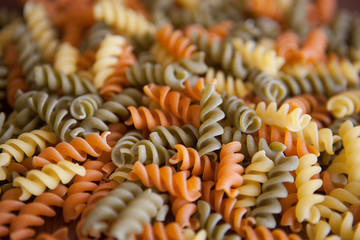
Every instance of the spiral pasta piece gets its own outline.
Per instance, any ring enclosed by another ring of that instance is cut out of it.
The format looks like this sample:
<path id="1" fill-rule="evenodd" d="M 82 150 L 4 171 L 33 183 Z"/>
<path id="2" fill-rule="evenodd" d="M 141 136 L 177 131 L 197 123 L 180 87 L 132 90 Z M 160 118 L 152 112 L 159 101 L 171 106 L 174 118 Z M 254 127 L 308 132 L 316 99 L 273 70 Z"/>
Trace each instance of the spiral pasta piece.
<path id="1" fill-rule="evenodd" d="M 96 53 L 96 61 L 92 68 L 94 75 L 93 83 L 96 88 L 101 88 L 106 81 L 115 72 L 114 68 L 118 61 L 119 56 L 123 53 L 125 44 L 125 38 L 121 36 L 113 35 L 109 35 L 104 38 L 100 45 L 99 49 Z"/>
<path id="2" fill-rule="evenodd" d="M 263 226 L 259 226 L 254 229 L 248 226 L 244 226 L 246 227 L 243 227 L 244 234 L 248 239 L 261 240 L 259 239 L 268 240 L 272 239 L 287 240 L 298 240 L 302 239 L 301 237 L 293 233 L 288 235 L 284 231 L 280 229 L 276 229 L 272 231 Z"/>
<path id="3" fill-rule="evenodd" d="M 264 72 L 260 72 L 257 70 L 251 70 L 251 71 L 248 75 L 246 80 L 249 82 L 253 84 L 255 93 L 266 101 L 269 102 L 276 101 L 280 101 L 284 99 L 287 94 L 288 90 L 287 91 L 286 85 L 277 78 L 275 78 Z"/>
<path id="4" fill-rule="evenodd" d="M 66 75 L 70 74 L 78 72 L 77 71 L 77 63 L 79 55 L 78 49 L 74 47 L 68 43 L 64 42 L 66 43 L 61 43 L 58 48 L 54 58 L 54 70 L 62 71 Z"/>
<path id="5" fill-rule="evenodd" d="M 34 201 L 27 204 L 21 208 L 17 216 L 12 219 L 10 225 L 10 239 L 28 239 L 35 235 L 35 231 L 29 227 L 33 226 L 42 226 L 45 222 L 41 216 L 52 217 L 56 215 L 55 209 L 52 207 L 62 207 L 64 202 L 63 197 L 66 192 L 66 187 L 60 186 L 55 189 L 45 193 L 43 193 L 35 198 Z"/>
<path id="6" fill-rule="evenodd" d="M 282 57 L 287 61 L 285 62 L 290 62 L 294 60 L 294 55 L 299 49 L 300 44 L 300 40 L 298 36 L 294 33 L 290 31 L 286 31 L 279 35 L 276 41 L 276 50 L 278 55 Z"/>
<path id="7" fill-rule="evenodd" d="M 241 153 L 235 153 L 241 150 L 241 143 L 233 141 L 223 146 L 220 152 L 220 161 L 217 172 L 216 177 L 216 181 L 215 190 L 223 190 L 227 194 L 229 198 L 233 198 L 237 197 L 239 193 L 236 188 L 240 187 L 243 183 L 243 179 L 241 175 L 244 171 L 244 169 L 239 163 L 243 161 L 244 157 Z"/>
<path id="8" fill-rule="evenodd" d="M 181 240 L 183 240 L 187 239 L 191 240 L 193 238 L 186 238 L 184 229 L 182 229 L 180 225 L 174 222 L 170 223 L 165 226 L 162 222 L 157 222 L 152 225 L 152 226 L 149 224 L 144 226 L 143 231 L 139 236 L 140 238 L 149 239 L 162 239 L 166 240 L 174 238 Z M 202 239 L 204 238 L 199 238 Z"/>
<path id="9" fill-rule="evenodd" d="M 149 129 L 147 130 L 152 131 L 156 126 L 160 125 L 166 127 L 173 125 L 179 126 L 180 125 L 179 121 L 174 115 L 170 114 L 168 114 L 158 109 L 150 110 L 148 108 L 144 107 L 140 107 L 136 109 L 135 107 L 129 105 L 128 110 L 130 111 L 131 115 L 129 119 L 124 123 L 127 125 L 134 125 L 135 128 L 140 130 L 145 129 Z"/>
<path id="10" fill-rule="evenodd" d="M 208 40 L 208 35 L 204 34 L 201 36 L 194 34 L 190 37 L 192 42 L 197 46 L 199 50 L 206 52 L 206 58 L 210 60 L 212 65 L 220 65 L 224 71 L 231 73 L 235 77 L 244 78 L 247 72 L 243 65 L 243 62 L 241 54 L 235 50 L 231 43 L 220 43 L 218 39 L 214 39 L 209 45 Z"/>
<path id="11" fill-rule="evenodd" d="M 83 49 L 93 50 L 97 48 L 101 43 L 106 36 L 112 33 L 110 26 L 108 26 L 105 22 L 101 21 L 98 21 L 90 28 L 88 33 L 80 48 Z"/>
<path id="12" fill-rule="evenodd" d="M 323 195 L 313 193 L 322 186 L 322 179 L 311 179 L 312 176 L 318 174 L 321 170 L 321 166 L 315 166 L 317 159 L 315 155 L 309 154 L 300 158 L 299 162 L 300 162 L 299 166 L 296 170 L 296 174 L 297 174 L 295 182 L 298 190 L 297 195 L 299 200 L 296 205 L 296 215 L 297 219 L 300 223 L 305 220 L 313 224 L 319 223 L 320 218 L 320 212 L 315 205 L 321 203 L 324 199 Z"/>
<path id="13" fill-rule="evenodd" d="M 156 145 L 162 146 L 167 148 L 171 148 L 174 150 L 176 144 L 182 144 L 187 147 L 195 147 L 197 140 L 199 137 L 199 132 L 195 127 L 191 125 L 186 124 L 180 127 L 176 126 L 171 126 L 167 128 L 160 126 L 155 127 L 152 131 L 149 136 L 150 141 Z"/>
<path id="14" fill-rule="evenodd" d="M 268 50 L 264 47 L 252 41 L 247 41 L 245 42 L 239 38 L 233 39 L 234 48 L 242 54 L 243 59 L 244 63 L 251 67 L 254 67 L 258 69 L 271 75 L 277 75 L 281 67 L 284 65 L 285 61 L 283 57 L 277 55 L 274 50 Z"/>
<path id="15" fill-rule="evenodd" d="M 173 30 L 171 25 L 164 25 L 155 35 L 157 40 L 161 45 L 165 47 L 167 51 L 171 53 L 175 58 L 176 59 L 190 59 L 192 55 L 196 50 L 196 47 L 190 43 L 190 39 L 184 36 L 182 32 L 178 30 L 174 31 Z"/>
<path id="16" fill-rule="evenodd" d="M 112 225 L 109 232 L 111 236 L 113 236 L 119 239 L 125 239 L 131 233 L 138 234 L 142 232 L 143 227 L 147 224 L 151 222 L 152 218 L 154 218 L 162 205 L 165 203 L 161 196 L 155 193 L 147 191 L 136 196 L 127 206 L 124 210 L 122 210 L 115 221 Z"/>
<path id="17" fill-rule="evenodd" d="M 56 37 L 56 33 L 53 29 L 52 23 L 51 22 L 43 5 L 33 2 L 26 2 L 24 9 L 24 14 L 25 18 L 33 39 L 36 41 L 42 53 L 44 59 L 48 61 L 53 59 L 55 52 L 59 45 L 59 42 Z"/>
<path id="18" fill-rule="evenodd" d="M 38 89 L 47 89 L 52 92 L 55 92 L 61 89 L 64 95 L 70 95 L 79 96 L 88 93 L 96 93 L 96 89 L 87 79 L 79 77 L 75 74 L 71 74 L 67 76 L 63 72 L 53 70 L 49 65 L 44 65 L 40 66 L 34 67 L 35 79 L 34 81 Z"/>
<path id="19" fill-rule="evenodd" d="M 88 94 L 77 97 L 71 102 L 70 109 L 71 116 L 78 120 L 82 120 L 93 115 L 94 115 L 95 109 L 96 111 L 101 103 L 102 105 L 102 100 L 99 95 L 93 94 Z"/>
<path id="20" fill-rule="evenodd" d="M 192 148 L 187 148 L 183 145 L 177 144 L 174 146 L 178 152 L 168 160 L 170 164 L 179 164 L 181 161 L 180 170 L 183 171 L 190 170 L 188 169 L 192 168 L 191 174 L 194 176 L 198 176 L 202 175 L 202 180 L 205 181 L 210 180 L 214 180 L 215 176 L 215 172 L 214 170 L 218 165 L 217 163 L 211 162 L 208 156 L 204 155 L 200 157 L 198 152 Z"/>
<path id="21" fill-rule="evenodd" d="M 160 168 L 157 164 L 152 164 L 145 166 L 139 162 L 135 162 L 133 171 L 129 175 L 129 180 L 140 180 L 145 186 L 150 187 L 155 186 L 159 190 L 163 192 L 167 191 L 173 196 L 177 197 L 181 197 L 188 201 L 194 201 L 200 197 L 200 178 L 193 176 L 187 180 L 188 175 L 187 171 L 174 172 L 169 166 L 165 166 Z"/>
<path id="22" fill-rule="evenodd" d="M 356 90 L 349 90 L 351 91 L 344 92 L 331 97 L 327 103 L 327 110 L 332 112 L 331 113 L 337 118 L 342 118 L 346 116 L 349 116 L 353 114 L 357 114 L 360 110 L 360 91 Z"/>
<path id="23" fill-rule="evenodd" d="M 219 213 L 211 213 L 211 209 L 210 205 L 206 201 L 200 200 L 199 200 L 197 204 L 198 209 L 197 212 L 197 218 L 199 219 L 200 223 L 200 228 L 205 229 L 207 233 L 207 239 L 213 239 L 218 240 L 226 238 L 236 239 L 240 239 L 240 237 L 238 236 L 234 236 L 227 234 L 228 230 L 230 233 L 231 226 L 227 223 L 218 223 L 221 221 L 222 217 Z"/>
<path id="24" fill-rule="evenodd" d="M 302 109 L 298 108 L 294 109 L 293 111 L 289 112 L 290 106 L 287 104 L 283 104 L 278 110 L 276 102 L 272 102 L 266 107 L 265 102 L 260 102 L 257 106 L 255 111 L 258 116 L 263 120 L 265 124 L 278 126 L 279 127 L 283 127 L 292 132 L 296 132 L 301 130 L 305 128 L 309 123 L 311 119 L 311 116 L 307 114 L 302 114 Z"/>
<path id="25" fill-rule="evenodd" d="M 153 33 L 155 31 L 155 27 L 152 23 L 148 22 L 144 16 L 136 12 L 131 9 L 126 7 L 121 3 L 117 1 L 113 0 L 101 0 L 96 3 L 93 8 L 95 19 L 102 21 L 115 28 L 116 31 L 125 33 L 130 36 L 136 34 L 140 35 L 144 35 L 149 32 L 149 33 Z"/>
<path id="26" fill-rule="evenodd" d="M 221 94 L 226 94 L 227 96 L 231 96 L 235 95 L 238 97 L 244 97 L 250 93 L 253 89 L 253 87 L 251 83 L 247 82 L 243 82 L 241 78 L 235 78 L 230 75 L 226 75 L 225 73 L 220 70 L 214 71 L 216 70 L 212 68 L 208 68 L 210 69 L 206 72 L 205 78 L 205 82 L 208 83 L 211 81 L 215 79 L 216 85 L 216 91 Z"/>
<path id="27" fill-rule="evenodd" d="M 31 75 L 35 66 L 40 65 L 42 61 L 42 57 L 35 42 L 32 39 L 31 34 L 24 24 L 20 24 L 22 25 L 18 25 L 13 35 L 13 38 L 16 42 L 16 47 L 20 54 L 19 55 L 19 60 L 21 67 L 22 71 L 27 78 L 31 77 Z"/>
<path id="28" fill-rule="evenodd" d="M 265 150 L 261 150 L 256 152 L 254 156 L 252 157 L 251 164 L 245 168 L 245 174 L 242 175 L 243 180 L 243 184 L 237 189 L 239 193 L 235 207 L 244 207 L 255 206 L 256 201 L 256 197 L 260 195 L 261 191 L 260 183 L 265 183 L 268 179 L 267 175 L 266 173 L 270 171 L 274 166 L 274 162 L 269 158 L 265 155 Z"/>
<path id="29" fill-rule="evenodd" d="M 143 192 L 139 186 L 134 183 L 128 182 L 124 182 L 114 189 L 108 193 L 105 197 L 98 201 L 93 209 L 88 213 L 81 230 L 82 235 L 87 235 L 89 234 L 95 236 L 104 231 L 109 227 L 108 223 L 102 220 L 107 220 L 112 222 L 116 220 L 119 211 L 123 209 L 132 201 L 139 195 Z"/>
<path id="30" fill-rule="evenodd" d="M 197 147 L 199 151 L 200 156 L 214 151 L 220 149 L 221 145 L 215 136 L 222 135 L 224 131 L 218 122 L 224 118 L 225 116 L 224 112 L 219 107 L 222 102 L 222 98 L 215 93 L 214 90 L 215 88 L 214 83 L 208 83 L 204 90 L 203 96 L 200 102 L 201 109 L 202 109 L 200 117 L 201 122 L 200 126 L 199 131 L 200 136 L 197 142 Z"/>
<path id="31" fill-rule="evenodd" d="M 222 106 L 221 106 L 224 111 L 226 115 L 226 118 L 234 125 L 244 133 L 251 133 L 256 131 L 260 128 L 261 124 L 262 123 L 261 118 L 256 115 L 255 111 L 246 106 L 243 100 L 232 96 L 224 99 Z"/>
<path id="32" fill-rule="evenodd" d="M 110 152 L 112 149 L 107 142 L 106 139 L 110 132 L 105 132 L 100 135 L 93 133 L 87 136 L 85 139 L 81 138 L 75 138 L 68 143 L 66 142 L 62 142 L 58 143 L 55 147 L 48 147 L 43 150 L 38 156 L 33 157 L 33 164 L 36 166 L 44 166 L 50 163 L 56 163 L 62 161 L 85 161 L 88 157 L 88 155 L 95 157 L 99 157 L 103 152 Z"/>
<path id="33" fill-rule="evenodd" d="M 39 195 L 43 193 L 48 186 L 49 189 L 53 189 L 57 187 L 60 181 L 64 184 L 69 183 L 75 175 L 85 176 L 85 168 L 71 162 L 65 160 L 61 160 L 56 164 L 48 164 L 44 166 L 41 170 L 32 170 L 27 173 L 26 177 L 16 177 L 13 181 L 13 185 L 21 187 L 22 193 L 19 199 L 25 201 L 29 199 L 32 195 Z"/>
<path id="34" fill-rule="evenodd" d="M 295 57 L 300 61 L 306 64 L 307 63 L 313 63 L 323 59 L 327 44 L 327 38 L 325 34 L 321 28 L 317 28 L 309 32 L 309 33 L 303 45 L 300 49 L 299 52 L 296 53 Z"/>
<path id="35" fill-rule="evenodd" d="M 288 182 L 294 182 L 292 175 L 288 172 L 296 170 L 299 164 L 299 158 L 295 156 L 289 157 L 285 157 L 281 152 L 276 155 L 274 161 L 275 165 L 268 173 L 268 180 L 263 184 L 262 188 L 263 192 L 257 197 L 256 202 L 256 207 L 251 211 L 251 215 L 256 218 L 256 225 L 265 226 L 272 229 L 276 227 L 276 223 L 275 219 L 273 215 L 281 212 L 281 206 L 277 198 L 282 198 L 287 197 L 288 193 L 283 183 Z"/>
<path id="36" fill-rule="evenodd" d="M 358 137 L 360 133 L 360 126 L 354 126 L 352 122 L 348 120 L 342 124 L 339 131 L 339 134 L 343 143 L 345 151 L 346 161 L 346 166 L 348 173 L 348 181 L 351 182 L 355 181 L 359 182 L 360 178 L 357 173 L 359 165 L 358 160 L 358 152 L 360 141 L 359 143 Z"/>
<path id="37" fill-rule="evenodd" d="M 52 132 L 44 130 L 33 130 L 32 132 L 26 133 L 21 134 L 17 139 L 11 139 L 0 145 L 0 149 L 3 151 L 0 154 L 1 170 L 0 179 L 3 180 L 6 178 L 7 167 L 13 159 L 19 162 L 24 160 L 25 156 L 30 157 L 34 155 L 36 151 L 41 151 L 45 149 L 47 142 L 54 145 L 57 140 L 56 137 Z"/>
<path id="38" fill-rule="evenodd" d="M 68 230 L 66 226 L 55 231 L 54 233 L 50 234 L 43 233 L 37 236 L 36 239 L 37 240 L 47 240 L 45 239 L 52 240 L 61 240 L 59 239 L 65 240 L 69 240 L 68 235 Z"/>
<path id="39" fill-rule="evenodd" d="M 191 104 L 191 99 L 183 96 L 177 91 L 171 91 L 170 87 L 166 86 L 158 86 L 150 84 L 146 86 L 145 85 L 144 90 L 145 94 L 152 100 L 159 103 L 162 109 L 166 111 L 171 112 L 175 117 L 179 118 L 186 124 L 191 124 L 198 128 L 200 124 L 200 115 L 201 109 L 200 105 L 196 104 Z"/>
<path id="40" fill-rule="evenodd" d="M 121 167 L 125 164 L 127 163 L 131 163 L 133 160 L 133 156 L 131 152 L 131 148 L 137 143 L 142 140 L 143 140 L 143 137 L 141 133 L 136 131 L 129 131 L 128 133 L 124 134 L 124 136 L 119 139 L 113 149 L 111 153 L 111 157 L 113 162 L 117 167 Z"/>

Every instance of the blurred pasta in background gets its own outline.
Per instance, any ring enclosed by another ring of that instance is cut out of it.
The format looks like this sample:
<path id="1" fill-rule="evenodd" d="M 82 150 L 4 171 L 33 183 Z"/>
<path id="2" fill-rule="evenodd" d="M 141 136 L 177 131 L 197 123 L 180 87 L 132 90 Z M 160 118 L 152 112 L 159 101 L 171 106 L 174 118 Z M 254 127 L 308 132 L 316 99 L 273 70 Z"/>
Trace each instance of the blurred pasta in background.
<path id="1" fill-rule="evenodd" d="M 360 239 L 360 74 L 360 16 L 338 7 L 336 0 L 87 0 L 80 1 L 59 0 L 23 0 L 20 15 L 0 7 L 0 239 L 181 239 L 185 240 L 222 239 L 311 239 Z"/>

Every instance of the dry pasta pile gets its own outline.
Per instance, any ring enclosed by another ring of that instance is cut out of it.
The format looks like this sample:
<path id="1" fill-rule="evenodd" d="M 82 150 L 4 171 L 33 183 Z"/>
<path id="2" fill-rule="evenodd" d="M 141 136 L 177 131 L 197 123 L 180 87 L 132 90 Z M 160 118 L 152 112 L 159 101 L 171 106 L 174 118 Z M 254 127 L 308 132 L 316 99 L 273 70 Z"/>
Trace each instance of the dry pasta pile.
<path id="1" fill-rule="evenodd" d="M 22 17 L 0 9 L 0 185 L 0 239 L 8 239 L 207 239 L 360 239 L 360 97 L 359 82 L 360 60 L 360 16 L 337 8 L 336 0 L 87 0 L 80 1 L 59 0 L 24 1 Z"/>

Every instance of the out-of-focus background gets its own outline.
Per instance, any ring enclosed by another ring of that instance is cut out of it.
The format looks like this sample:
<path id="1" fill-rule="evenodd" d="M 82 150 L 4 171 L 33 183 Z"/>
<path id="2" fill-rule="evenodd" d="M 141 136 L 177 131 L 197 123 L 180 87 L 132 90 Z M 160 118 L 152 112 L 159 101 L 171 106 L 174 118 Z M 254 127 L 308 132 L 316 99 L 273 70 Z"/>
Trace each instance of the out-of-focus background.
<path id="1" fill-rule="evenodd" d="M 346 8 L 355 11 L 359 11 L 360 13 L 360 0 L 338 0 L 339 8 Z M 16 0 L 0 0 L 0 7 L 4 7 L 5 6 L 9 8 L 9 9 L 16 10 L 20 11 L 20 5 L 18 1 Z M 79 0 L 74 0 L 77 1 Z"/>

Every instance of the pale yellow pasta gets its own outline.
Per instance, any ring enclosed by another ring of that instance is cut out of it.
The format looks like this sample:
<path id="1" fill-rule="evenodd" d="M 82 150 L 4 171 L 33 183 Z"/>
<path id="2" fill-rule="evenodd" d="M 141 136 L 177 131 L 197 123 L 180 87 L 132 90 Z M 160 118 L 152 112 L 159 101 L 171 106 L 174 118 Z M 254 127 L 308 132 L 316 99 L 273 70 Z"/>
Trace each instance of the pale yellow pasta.
<path id="1" fill-rule="evenodd" d="M 124 6 L 121 2 L 114 0 L 100 0 L 95 4 L 93 9 L 95 18 L 98 21 L 103 21 L 110 26 L 112 26 L 116 32 L 126 34 L 131 36 L 136 35 L 144 35 L 148 33 L 153 33 L 155 30 L 155 26 L 150 22 L 142 15 L 137 13 L 131 9 Z"/>
<path id="2" fill-rule="evenodd" d="M 341 239 L 348 240 L 346 239 L 353 240 L 360 239 L 360 225 L 358 222 L 354 227 L 354 217 L 352 213 L 351 212 L 347 212 L 342 215 L 341 215 L 337 213 L 333 212 L 330 217 L 329 222 L 330 228 L 331 226 L 331 231 L 341 237 Z"/>
<path id="3" fill-rule="evenodd" d="M 252 158 L 251 163 L 245 170 L 245 174 L 241 177 L 243 177 L 243 182 L 242 186 L 238 187 L 237 190 L 239 191 L 238 200 L 236 203 L 235 208 L 255 206 L 256 201 L 256 197 L 261 194 L 261 184 L 269 180 L 266 173 L 270 171 L 274 166 L 274 162 L 267 157 L 264 150 L 259 150 Z"/>
<path id="4" fill-rule="evenodd" d="M 347 172 L 345 151 L 343 149 L 333 160 L 330 165 L 327 169 L 327 171 L 331 176 L 333 182 L 343 184 L 343 185 L 347 184 Z"/>
<path id="5" fill-rule="evenodd" d="M 325 75 L 330 74 L 336 76 L 341 76 L 345 78 L 350 85 L 354 86 L 358 86 L 359 84 L 359 71 L 357 70 L 355 65 L 351 63 L 348 59 L 343 59 L 339 61 L 335 59 L 331 59 L 326 63 L 328 64 L 322 63 L 317 63 L 315 66 L 316 72 L 320 74 Z"/>
<path id="6" fill-rule="evenodd" d="M 236 80 L 233 76 L 229 75 L 226 75 L 223 71 L 219 70 L 215 70 L 214 68 L 209 68 L 205 76 L 205 82 L 208 83 L 214 79 L 216 80 L 216 91 L 221 94 L 226 93 L 227 96 L 231 96 L 235 95 L 239 97 L 244 97 L 248 94 L 253 90 L 253 85 L 249 82 L 244 83 L 240 78 L 236 78 Z"/>
<path id="7" fill-rule="evenodd" d="M 327 110 L 331 112 L 334 117 L 338 118 L 342 118 L 346 116 L 349 116 L 353 114 L 356 114 L 360 112 L 360 90 L 348 90 L 350 91 L 343 92 L 336 95 L 330 98 L 327 103 Z"/>
<path id="8" fill-rule="evenodd" d="M 32 37 L 36 42 L 43 56 L 44 60 L 51 61 L 53 58 L 57 48 L 59 46 L 59 42 L 56 36 L 56 33 L 53 28 L 50 18 L 49 18 L 45 9 L 43 5 L 39 3 L 35 3 L 29 0 L 25 5 L 24 10 L 24 16 L 26 20 L 28 28 L 31 33 Z"/>
<path id="9" fill-rule="evenodd" d="M 339 134 L 343 142 L 344 147 L 345 151 L 346 161 L 346 165 L 348 172 L 348 181 L 351 182 L 355 181 L 356 182 L 360 182 L 360 173 L 359 175 L 360 169 L 360 137 L 359 139 L 360 133 L 360 126 L 358 126 L 354 127 L 353 123 L 348 120 L 342 124 L 339 130 Z"/>
<path id="10" fill-rule="evenodd" d="M 116 35 L 109 35 L 103 40 L 98 51 L 96 53 L 96 61 L 92 67 L 92 71 L 94 75 L 93 83 L 96 88 L 101 88 L 105 82 L 115 71 L 115 67 L 118 61 L 118 57 L 123 53 L 123 47 L 125 46 L 126 40 L 124 37 Z"/>
<path id="11" fill-rule="evenodd" d="M 292 64 L 285 64 L 282 69 L 282 71 L 292 76 L 297 77 L 305 77 L 310 73 L 313 71 L 313 65 L 304 65 L 299 63 L 296 63 Z"/>
<path id="12" fill-rule="evenodd" d="M 326 221 L 322 220 L 317 224 L 313 225 L 314 224 L 308 224 L 306 227 L 307 236 L 308 236 L 310 240 L 341 240 L 340 236 L 335 235 L 327 236 L 329 235 L 331 231 L 331 227 L 330 226 Z"/>
<path id="13" fill-rule="evenodd" d="M 275 50 L 269 50 L 253 41 L 248 41 L 244 42 L 241 38 L 237 38 L 233 40 L 234 48 L 242 54 L 243 59 L 244 63 L 251 67 L 254 67 L 273 76 L 278 74 L 279 70 L 283 66 L 285 62 L 284 58 L 277 55 Z"/>
<path id="14" fill-rule="evenodd" d="M 203 240 L 207 239 L 207 234 L 205 229 L 202 229 L 197 232 L 189 228 L 187 228 L 183 230 L 183 235 L 185 240 Z"/>
<path id="15" fill-rule="evenodd" d="M 68 75 L 69 74 L 76 73 L 77 69 L 77 63 L 79 55 L 79 49 L 74 47 L 70 44 L 65 42 L 61 44 L 60 45 L 55 55 L 54 64 L 54 68 L 55 70 L 59 70 Z"/>
<path id="16" fill-rule="evenodd" d="M 329 216 L 329 213 L 334 212 L 332 211 L 344 212 L 348 211 L 348 207 L 339 200 L 336 198 L 330 195 L 324 195 L 324 200 L 319 204 L 315 206 L 320 210 L 321 216 L 321 217 L 326 218 L 330 217 Z M 326 211 L 323 210 L 327 209 L 326 210 Z"/>
<path id="17" fill-rule="evenodd" d="M 26 133 L 21 134 L 17 139 L 11 139 L 0 145 L 0 150 L 3 150 L 0 154 L 0 180 L 5 180 L 7 173 L 7 167 L 13 159 L 19 162 L 23 161 L 25 157 L 32 157 L 35 153 L 37 149 L 39 152 L 46 148 L 46 143 L 49 142 L 53 144 L 57 141 L 56 135 L 52 132 L 43 130 L 33 130 L 33 131 Z"/>
<path id="18" fill-rule="evenodd" d="M 290 108 L 289 104 L 282 104 L 279 110 L 276 102 L 271 102 L 267 107 L 265 102 L 260 102 L 256 107 L 255 111 L 258 116 L 262 119 L 265 124 L 272 125 L 284 128 L 292 132 L 296 132 L 300 131 L 306 127 L 310 123 L 311 117 L 310 115 L 301 113 L 303 112 L 301 108 L 297 108 L 290 112 Z"/>
<path id="19" fill-rule="evenodd" d="M 300 223 L 304 221 L 315 224 L 319 222 L 320 218 L 320 212 L 315 205 L 320 203 L 324 200 L 324 196 L 320 194 L 314 194 L 315 191 L 319 189 L 322 185 L 322 179 L 310 179 L 315 175 L 321 172 L 321 166 L 314 166 L 317 162 L 317 157 L 313 154 L 307 154 L 299 159 L 299 165 L 296 171 L 297 177 L 296 175 L 295 183 L 298 190 L 297 194 L 298 200 L 296 207 L 296 218 Z"/>
<path id="20" fill-rule="evenodd" d="M 40 170 L 30 170 L 25 177 L 20 176 L 15 178 L 13 181 L 13 185 L 16 187 L 21 187 L 22 193 L 18 200 L 24 201 L 28 200 L 32 195 L 39 195 L 43 193 L 47 188 L 54 189 L 58 186 L 60 181 L 64 184 L 69 183 L 75 175 L 85 176 L 86 170 L 84 167 L 66 160 L 62 160 L 54 164 L 51 163 L 46 165 Z"/>
<path id="21" fill-rule="evenodd" d="M 333 144 L 340 140 L 340 138 L 338 135 L 333 135 L 333 133 L 330 128 L 326 128 L 318 129 L 318 128 L 317 124 L 313 121 L 311 121 L 300 133 L 299 131 L 299 136 L 303 137 L 304 138 L 306 143 L 314 146 L 321 152 L 325 151 L 329 154 L 334 155 Z"/>

